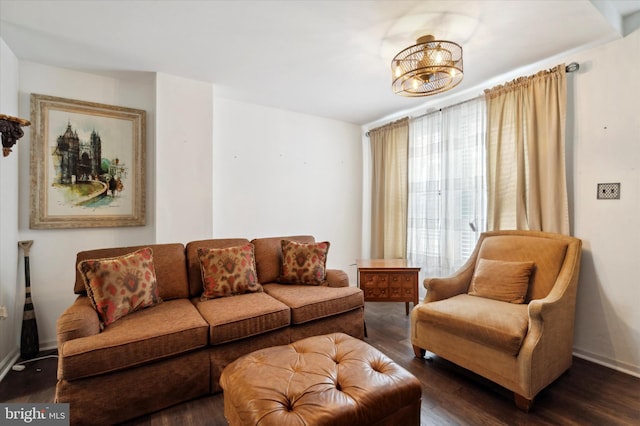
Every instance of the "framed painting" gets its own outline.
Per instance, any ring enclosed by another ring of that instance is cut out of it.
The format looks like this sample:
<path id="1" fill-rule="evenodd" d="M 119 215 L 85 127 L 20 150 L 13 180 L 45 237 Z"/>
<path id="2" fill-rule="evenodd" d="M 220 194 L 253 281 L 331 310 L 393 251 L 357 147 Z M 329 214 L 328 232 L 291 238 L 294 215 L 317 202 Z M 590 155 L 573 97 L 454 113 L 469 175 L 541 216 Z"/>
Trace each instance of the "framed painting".
<path id="1" fill-rule="evenodd" d="M 142 110 L 36 94 L 31 94 L 31 197 L 30 227 L 34 229 L 139 226 L 145 225 L 145 142 L 146 112 Z"/>

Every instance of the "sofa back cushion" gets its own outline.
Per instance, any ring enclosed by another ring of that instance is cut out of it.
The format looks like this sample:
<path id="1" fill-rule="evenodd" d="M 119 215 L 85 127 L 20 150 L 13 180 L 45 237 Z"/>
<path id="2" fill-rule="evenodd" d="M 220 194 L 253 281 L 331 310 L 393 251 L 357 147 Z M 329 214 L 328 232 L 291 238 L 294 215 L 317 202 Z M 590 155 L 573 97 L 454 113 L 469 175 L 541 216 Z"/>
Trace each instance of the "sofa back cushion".
<path id="1" fill-rule="evenodd" d="M 213 249 L 219 249 L 246 245 L 250 241 L 243 238 L 230 238 L 228 239 L 216 239 L 200 240 L 189 242 L 186 247 L 186 251 L 189 288 L 189 297 L 200 297 L 203 292 L 202 270 L 198 253 L 198 248 Z"/>
<path id="2" fill-rule="evenodd" d="M 282 255 L 282 251 L 281 240 L 288 240 L 303 243 L 315 243 L 314 236 L 303 235 L 301 236 L 271 237 L 265 238 L 258 238 L 251 241 L 255 248 L 255 257 L 258 280 L 261 284 L 277 282 L 281 273 Z"/>
<path id="3" fill-rule="evenodd" d="M 497 235 L 484 237 L 475 262 L 479 262 L 482 259 L 510 261 L 515 262 L 534 262 L 534 267 L 529 282 L 529 286 L 525 303 L 533 299 L 540 299 L 546 297 L 553 287 L 564 261 L 568 245 L 567 241 L 542 237 L 515 235 Z"/>
<path id="4" fill-rule="evenodd" d="M 79 252 L 76 258 L 76 276 L 74 290 L 75 294 L 86 294 L 86 290 L 84 280 L 77 266 L 81 261 L 92 259 L 96 259 L 111 258 L 128 254 L 147 247 L 151 248 L 153 253 L 153 259 L 156 275 L 158 295 L 161 299 L 165 300 L 188 297 L 189 292 L 186 267 L 185 248 L 183 244 L 177 243 L 171 244 L 154 244 L 139 246 L 111 248 L 98 249 Z"/>

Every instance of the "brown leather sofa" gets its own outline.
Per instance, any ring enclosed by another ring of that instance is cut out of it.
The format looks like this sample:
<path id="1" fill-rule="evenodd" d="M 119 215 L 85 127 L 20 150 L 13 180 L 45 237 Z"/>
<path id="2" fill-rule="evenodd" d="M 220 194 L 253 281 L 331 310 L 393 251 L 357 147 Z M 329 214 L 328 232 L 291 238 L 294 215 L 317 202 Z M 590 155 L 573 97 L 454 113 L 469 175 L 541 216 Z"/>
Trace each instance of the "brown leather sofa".
<path id="1" fill-rule="evenodd" d="M 82 276 L 77 271 L 74 290 L 78 297 L 57 321 L 57 332 L 59 357 L 56 402 L 70 404 L 71 424 L 114 424 L 211 393 L 220 392 L 219 378 L 224 367 L 239 357 L 259 349 L 290 343 L 309 336 L 337 332 L 342 332 L 360 339 L 364 337 L 363 295 L 360 289 L 349 286 L 348 276 L 341 270 L 327 270 L 325 282 L 319 286 L 277 283 L 282 255 L 280 245 L 282 238 L 307 243 L 315 242 L 311 235 L 254 239 L 256 272 L 264 291 L 201 301 L 203 287 L 197 251 L 198 247 L 223 248 L 249 243 L 247 239 L 217 239 L 194 241 L 187 244 L 164 244 L 91 250 L 78 253 L 76 263 L 83 260 L 119 256 L 143 247 L 152 247 L 158 290 L 162 303 L 125 316 L 101 331 L 98 316 L 87 297 Z"/>

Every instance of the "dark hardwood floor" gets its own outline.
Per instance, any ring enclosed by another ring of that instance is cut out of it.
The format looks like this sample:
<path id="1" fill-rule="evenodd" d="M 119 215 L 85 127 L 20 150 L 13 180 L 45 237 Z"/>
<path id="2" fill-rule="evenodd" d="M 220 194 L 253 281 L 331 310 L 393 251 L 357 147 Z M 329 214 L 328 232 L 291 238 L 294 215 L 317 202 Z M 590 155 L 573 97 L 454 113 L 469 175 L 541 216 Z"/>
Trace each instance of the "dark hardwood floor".
<path id="1" fill-rule="evenodd" d="M 527 414 L 516 409 L 510 392 L 474 374 L 429 353 L 431 360 L 419 360 L 414 357 L 409 338 L 410 322 L 403 303 L 381 303 L 367 302 L 365 312 L 368 336 L 365 340 L 386 354 L 416 376 L 423 383 L 421 423 L 425 425 L 572 425 L 589 426 L 640 425 L 640 379 L 575 357 L 572 368 L 538 395 L 532 412 Z M 29 364 L 23 372 L 11 371 L 0 384 L 0 402 L 53 402 L 57 360 L 49 358 Z M 213 425 L 225 425 L 222 393 L 172 407 L 127 423 L 127 425 Z"/>

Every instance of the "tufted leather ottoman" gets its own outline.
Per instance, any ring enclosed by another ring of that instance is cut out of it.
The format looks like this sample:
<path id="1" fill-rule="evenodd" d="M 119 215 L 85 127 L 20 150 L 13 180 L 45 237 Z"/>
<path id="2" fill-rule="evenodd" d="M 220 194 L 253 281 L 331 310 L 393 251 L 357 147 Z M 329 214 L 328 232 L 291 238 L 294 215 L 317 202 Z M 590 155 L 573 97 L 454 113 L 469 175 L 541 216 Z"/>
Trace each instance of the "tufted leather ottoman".
<path id="1" fill-rule="evenodd" d="M 222 373 L 220 383 L 224 391 L 225 416 L 230 425 L 275 425 L 279 426 L 308 425 L 420 425 L 421 383 L 412 375 L 376 349 L 364 342 L 342 333 L 337 333 L 303 339 L 288 345 L 262 349 L 242 357 L 227 366 Z"/>

